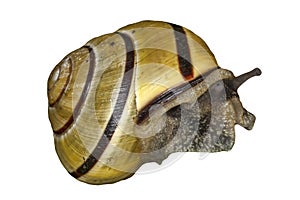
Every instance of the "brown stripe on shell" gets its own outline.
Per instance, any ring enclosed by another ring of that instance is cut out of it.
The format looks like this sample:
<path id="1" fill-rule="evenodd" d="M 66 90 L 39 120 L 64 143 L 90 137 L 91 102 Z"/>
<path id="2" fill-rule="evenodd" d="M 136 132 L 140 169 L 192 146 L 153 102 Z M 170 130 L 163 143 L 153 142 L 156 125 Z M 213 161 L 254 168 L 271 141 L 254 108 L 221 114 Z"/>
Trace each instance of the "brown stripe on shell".
<path id="1" fill-rule="evenodd" d="M 54 101 L 50 103 L 50 100 L 49 102 L 49 107 L 54 107 L 59 101 L 62 97 L 70 81 L 70 79 L 72 71 L 72 64 L 71 59 L 68 59 L 64 62 L 67 62 L 68 66 L 68 73 L 69 73 L 64 85 L 59 94 Z M 59 72 L 57 80 L 56 79 L 54 83 L 52 83 L 52 86 L 49 86 L 48 84 L 48 94 L 55 86 L 55 82 L 56 84 L 59 80 L 62 74 L 61 73 L 61 65 L 59 64 L 58 66 L 59 68 L 55 70 L 55 69 L 52 71 L 49 77 L 48 82 L 49 83 L 51 78 L 53 78 L 54 74 L 55 72 L 56 74 L 56 70 L 59 70 Z M 48 98 L 50 99 L 50 97 Z"/>
<path id="2" fill-rule="evenodd" d="M 157 105 L 157 104 L 164 105 L 169 102 L 173 100 L 183 92 L 195 86 L 203 81 L 206 76 L 207 76 L 215 70 L 220 68 L 219 67 L 215 67 L 217 68 L 214 68 L 204 74 L 197 77 L 197 78 L 173 88 L 167 90 L 154 99 L 142 109 L 141 110 L 138 114 L 136 123 L 139 124 L 140 124 L 144 121 L 149 118 L 149 110 L 150 110 L 152 106 Z"/>
<path id="3" fill-rule="evenodd" d="M 76 170 L 70 173 L 73 177 L 78 178 L 85 174 L 92 169 L 101 157 L 101 156 L 108 145 L 117 127 L 120 120 L 127 101 L 129 92 L 131 87 L 131 84 L 133 76 L 133 70 L 135 63 L 135 54 L 134 45 L 132 39 L 127 35 L 123 33 L 116 32 L 121 36 L 125 43 L 126 51 L 126 60 L 125 69 L 116 103 L 113 112 L 107 125 L 102 136 L 98 142 L 94 150 L 80 167 Z"/>
<path id="4" fill-rule="evenodd" d="M 191 63 L 191 58 L 189 46 L 186 34 L 183 28 L 183 27 L 180 26 L 175 24 L 169 23 L 172 27 L 174 31 L 174 34 L 176 42 L 176 46 L 178 57 L 179 68 L 181 73 L 185 80 L 191 80 L 193 77 L 193 66 Z"/>
<path id="5" fill-rule="evenodd" d="M 54 130 L 54 133 L 59 135 L 60 134 L 64 133 L 73 123 L 77 119 L 80 114 L 82 107 L 86 99 L 87 95 L 88 94 L 95 68 L 95 54 L 93 49 L 89 46 L 85 46 L 82 48 L 87 48 L 89 52 L 89 58 L 90 62 L 89 65 L 89 69 L 86 81 L 81 95 L 79 100 L 76 105 L 73 113 L 66 123 L 60 129 L 56 130 Z"/>

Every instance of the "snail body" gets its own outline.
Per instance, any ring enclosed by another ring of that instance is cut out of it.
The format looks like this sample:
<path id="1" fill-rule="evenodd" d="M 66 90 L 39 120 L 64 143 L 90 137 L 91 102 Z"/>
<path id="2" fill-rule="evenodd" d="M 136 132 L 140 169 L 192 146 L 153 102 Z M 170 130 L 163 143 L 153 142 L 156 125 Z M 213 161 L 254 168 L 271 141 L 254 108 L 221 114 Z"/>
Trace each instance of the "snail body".
<path id="1" fill-rule="evenodd" d="M 94 38 L 85 45 L 69 54 L 54 68 L 49 77 L 48 82 L 49 117 L 54 134 L 55 148 L 61 162 L 70 174 L 81 181 L 92 184 L 101 184 L 117 182 L 133 175 L 142 164 L 153 161 L 160 164 L 170 153 L 193 151 L 209 152 L 228 151 L 233 147 L 235 135 L 233 125 L 238 124 L 250 130 L 254 126 L 255 117 L 243 108 L 237 93 L 237 88 L 246 80 L 261 73 L 259 69 L 255 69 L 238 77 L 234 77 L 233 73 L 219 67 L 213 54 L 202 39 L 186 28 L 170 23 L 155 21 L 144 21 L 126 26 L 113 33 Z"/>

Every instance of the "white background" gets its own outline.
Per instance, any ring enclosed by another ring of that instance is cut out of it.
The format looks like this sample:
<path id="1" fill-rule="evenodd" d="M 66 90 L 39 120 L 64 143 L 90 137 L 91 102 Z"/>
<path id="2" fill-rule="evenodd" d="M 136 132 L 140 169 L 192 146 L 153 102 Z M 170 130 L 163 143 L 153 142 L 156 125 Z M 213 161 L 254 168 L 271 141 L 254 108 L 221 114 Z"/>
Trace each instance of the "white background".
<path id="1" fill-rule="evenodd" d="M 299 199 L 300 173 L 300 133 L 298 129 L 299 121 L 299 78 L 300 36 L 299 25 L 300 13 L 297 1 L 288 0 L 280 1 L 229 1 L 190 1 L 186 0 L 176 1 L 151 0 L 145 1 L 57 1 L 12 0 L 0 3 L 0 45 L 1 129 L 1 163 L 0 167 L 1 199 L 156 199 L 273 199 Z M 236 127 L 237 138 L 234 148 L 229 152 L 212 154 L 204 159 L 200 159 L 200 154 L 194 153 L 185 154 L 181 159 L 166 169 L 144 175 L 136 175 L 129 179 L 111 185 L 93 186 L 75 180 L 67 173 L 59 161 L 54 148 L 52 132 L 47 114 L 47 103 L 46 84 L 48 76 L 54 66 L 68 53 L 83 45 L 91 38 L 114 31 L 122 26 L 145 19 L 169 21 L 187 27 L 204 39 L 214 53 L 220 66 L 231 70 L 237 75 L 259 66 L 264 74 L 250 80 L 240 88 L 239 92 L 243 106 L 256 115 L 257 119 L 254 129 L 249 132 L 240 127 Z"/>

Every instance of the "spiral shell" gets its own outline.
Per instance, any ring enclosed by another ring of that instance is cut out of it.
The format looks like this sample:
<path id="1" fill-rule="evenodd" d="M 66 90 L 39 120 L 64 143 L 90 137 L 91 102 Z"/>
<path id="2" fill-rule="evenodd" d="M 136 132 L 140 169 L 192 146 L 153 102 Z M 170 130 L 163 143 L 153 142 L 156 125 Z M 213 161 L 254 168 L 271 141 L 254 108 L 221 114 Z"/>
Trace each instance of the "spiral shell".
<path id="1" fill-rule="evenodd" d="M 60 160 L 69 173 L 74 177 L 87 183 L 94 184 L 112 183 L 129 177 L 135 173 L 141 165 L 147 162 L 154 161 L 159 163 L 171 153 L 179 151 L 206 151 L 211 152 L 229 150 L 234 144 L 234 132 L 233 127 L 237 122 L 250 130 L 254 123 L 255 117 L 244 109 L 234 91 L 227 91 L 227 85 L 232 85 L 222 80 L 234 80 L 232 72 L 220 68 L 213 54 L 203 40 L 188 29 L 170 23 L 154 21 L 143 21 L 122 28 L 115 32 L 92 39 L 85 45 L 66 56 L 52 71 L 48 80 L 49 117 L 54 134 L 55 148 Z M 222 124 L 230 124 L 222 127 L 225 136 L 229 138 L 224 148 L 214 147 L 217 143 L 205 146 L 208 142 L 203 139 L 203 133 L 209 133 L 206 127 L 214 120 L 211 116 L 213 107 L 211 102 L 214 98 L 210 91 L 214 91 L 216 83 L 223 82 L 221 89 L 226 96 L 222 102 L 217 104 L 222 112 L 219 116 L 223 119 Z M 192 130 L 186 128 L 178 135 L 179 127 L 178 123 L 186 124 L 193 119 L 197 119 Z M 183 114 L 182 105 L 186 107 L 188 112 Z M 189 136 L 185 135 L 190 132 L 197 132 Z M 179 122 L 183 115 L 187 117 Z M 210 117 L 206 123 L 208 112 Z"/>

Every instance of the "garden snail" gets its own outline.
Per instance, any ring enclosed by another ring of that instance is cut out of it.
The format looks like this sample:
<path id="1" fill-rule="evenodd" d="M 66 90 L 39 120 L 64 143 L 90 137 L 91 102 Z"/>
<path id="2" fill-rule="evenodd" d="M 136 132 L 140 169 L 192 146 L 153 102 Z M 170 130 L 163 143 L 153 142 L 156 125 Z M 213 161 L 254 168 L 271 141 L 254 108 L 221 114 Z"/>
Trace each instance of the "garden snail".
<path id="1" fill-rule="evenodd" d="M 92 39 L 84 46 L 67 55 L 52 71 L 48 80 L 49 117 L 54 134 L 55 147 L 60 160 L 70 174 L 81 181 L 92 184 L 114 183 L 129 177 L 135 173 L 142 164 L 149 162 L 161 163 L 170 153 L 191 151 L 198 152 L 212 152 L 227 151 L 232 148 L 235 138 L 234 125 L 238 124 L 249 130 L 254 126 L 255 116 L 244 109 L 239 99 L 237 92 L 238 87 L 248 79 L 262 73 L 258 68 L 237 77 L 231 72 L 219 67 L 213 54 L 203 40 L 188 29 L 170 23 L 155 21 L 143 21 L 122 28 L 115 32 Z"/>

